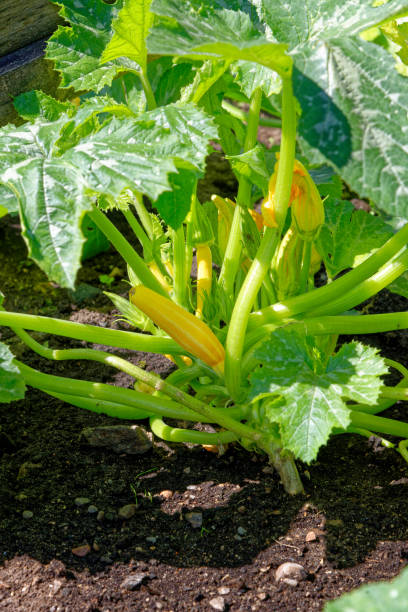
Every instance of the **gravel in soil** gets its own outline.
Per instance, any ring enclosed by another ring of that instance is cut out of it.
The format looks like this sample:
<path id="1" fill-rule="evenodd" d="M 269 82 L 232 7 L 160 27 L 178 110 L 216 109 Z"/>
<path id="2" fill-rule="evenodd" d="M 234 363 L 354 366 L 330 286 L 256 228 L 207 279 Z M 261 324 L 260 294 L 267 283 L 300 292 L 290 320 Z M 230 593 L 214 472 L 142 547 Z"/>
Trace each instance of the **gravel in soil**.
<path id="1" fill-rule="evenodd" d="M 199 447 L 166 444 L 157 440 L 145 454 L 128 454 L 91 446 L 80 432 L 97 426 L 134 425 L 72 407 L 34 390 L 29 390 L 25 400 L 0 407 L 0 609 L 6 611 L 96 611 L 154 610 L 177 611 L 206 610 L 278 610 L 297 611 L 322 610 L 324 602 L 365 582 L 394 577 L 408 560 L 407 466 L 397 453 L 354 435 L 337 436 L 323 449 L 312 466 L 299 466 L 307 493 L 294 499 L 284 493 L 277 477 L 262 456 L 252 455 L 237 446 L 230 446 L 221 457 Z M 110 251 L 87 262 L 78 277 L 85 294 L 80 298 L 51 284 L 28 258 L 17 228 L 9 218 L 0 222 L 0 286 L 6 295 L 7 309 L 61 317 L 102 326 L 121 327 L 98 277 L 112 274 L 111 290 L 126 295 L 125 272 L 116 255 Z M 98 364 L 78 362 L 50 363 L 31 353 L 8 329 L 0 328 L 0 340 L 9 342 L 17 357 L 44 371 L 131 387 L 131 378 Z M 363 340 L 382 348 L 388 357 L 400 358 L 406 351 L 406 333 L 367 337 Z M 134 352 L 118 351 L 135 362 L 166 375 L 173 366 L 165 358 Z M 406 301 L 383 293 L 379 302 L 366 305 L 371 311 L 406 310 Z M 304 567 L 293 582 L 276 581 L 276 570 L 286 561 Z M 55 347 L 81 345 L 37 334 Z M 388 415 L 404 418 L 404 407 L 397 404 Z M 97 294 L 86 294 L 90 284 L 98 286 Z"/>

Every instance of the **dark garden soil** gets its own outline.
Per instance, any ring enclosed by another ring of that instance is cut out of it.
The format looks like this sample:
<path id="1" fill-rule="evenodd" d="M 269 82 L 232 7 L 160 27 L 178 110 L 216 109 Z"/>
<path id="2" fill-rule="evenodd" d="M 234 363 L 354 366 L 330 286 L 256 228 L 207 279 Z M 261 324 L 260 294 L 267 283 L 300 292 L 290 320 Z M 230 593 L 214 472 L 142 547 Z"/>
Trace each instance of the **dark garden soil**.
<path id="1" fill-rule="evenodd" d="M 151 449 L 139 456 L 91 446 L 81 434 L 85 428 L 125 423 L 70 406 L 31 389 L 24 400 L 0 407 L 0 610 L 41 612 L 149 610 L 177 611 L 206 610 L 275 610 L 294 611 L 321 610 L 325 602 L 363 583 L 395 576 L 408 561 L 408 467 L 395 451 L 382 449 L 374 442 L 352 435 L 339 436 L 325 446 L 312 466 L 299 466 L 307 493 L 294 499 L 286 494 L 263 456 L 253 456 L 238 446 L 231 446 L 220 457 L 197 446 L 179 446 L 155 440 Z M 53 316 L 120 329 L 111 304 L 102 291 L 101 275 L 110 275 L 114 282 L 109 289 L 126 296 L 125 267 L 112 250 L 86 262 L 78 277 L 79 289 L 74 295 L 51 284 L 28 257 L 17 225 L 7 218 L 0 221 L 0 288 L 6 295 L 7 309 Z M 131 378 L 91 362 L 49 362 L 30 352 L 7 328 L 0 328 L 0 340 L 9 342 L 17 357 L 46 372 L 131 387 Z M 363 338 L 382 349 L 386 356 L 403 360 L 407 353 L 407 335 L 403 332 Z M 294 586 L 274 581 L 276 568 L 287 561 L 302 565 L 306 575 Z M 129 360 L 166 375 L 173 366 L 165 358 L 121 351 Z M 370 312 L 406 309 L 406 300 L 383 293 L 377 301 L 365 306 Z M 54 347 L 82 345 L 34 334 Z M 387 415 L 403 417 L 406 406 L 396 405 Z"/>

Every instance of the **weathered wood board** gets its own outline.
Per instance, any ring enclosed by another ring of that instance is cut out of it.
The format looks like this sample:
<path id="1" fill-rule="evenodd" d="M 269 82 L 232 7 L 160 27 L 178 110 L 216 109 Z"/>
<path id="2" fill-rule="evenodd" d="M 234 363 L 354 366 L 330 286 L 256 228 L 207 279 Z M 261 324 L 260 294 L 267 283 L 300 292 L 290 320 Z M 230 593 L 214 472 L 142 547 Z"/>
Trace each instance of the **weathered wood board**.
<path id="1" fill-rule="evenodd" d="M 59 77 L 53 69 L 52 64 L 44 59 L 45 42 L 62 21 L 58 14 L 58 7 L 47 0 L 0 0 L 0 126 L 12 121 L 17 121 L 17 115 L 12 104 L 12 99 L 20 93 L 34 89 L 41 89 L 51 94 L 55 94 L 59 81 Z"/>
<path id="2" fill-rule="evenodd" d="M 0 0 L 0 57 L 4 56 L 20 49 L 31 43 L 47 37 L 53 32 L 61 21 L 58 15 L 58 7 L 47 0 Z"/>

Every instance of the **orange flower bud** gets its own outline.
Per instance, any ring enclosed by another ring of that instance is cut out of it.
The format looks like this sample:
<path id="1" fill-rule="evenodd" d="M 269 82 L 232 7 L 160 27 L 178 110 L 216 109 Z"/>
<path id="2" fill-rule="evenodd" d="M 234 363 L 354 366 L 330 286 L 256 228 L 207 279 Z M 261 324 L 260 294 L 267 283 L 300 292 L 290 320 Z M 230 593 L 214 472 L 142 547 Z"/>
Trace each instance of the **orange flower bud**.
<path id="1" fill-rule="evenodd" d="M 320 195 L 314 182 L 302 163 L 295 159 L 289 204 L 292 208 L 292 216 L 296 229 L 301 237 L 305 240 L 312 240 L 316 238 L 319 231 L 324 222 L 324 207 Z M 277 174 L 279 165 L 279 154 L 277 154 L 277 161 L 274 168 L 274 171 L 270 179 L 268 189 L 268 194 L 262 204 L 262 212 L 265 225 L 272 227 L 277 227 L 275 215 L 275 195 Z"/>

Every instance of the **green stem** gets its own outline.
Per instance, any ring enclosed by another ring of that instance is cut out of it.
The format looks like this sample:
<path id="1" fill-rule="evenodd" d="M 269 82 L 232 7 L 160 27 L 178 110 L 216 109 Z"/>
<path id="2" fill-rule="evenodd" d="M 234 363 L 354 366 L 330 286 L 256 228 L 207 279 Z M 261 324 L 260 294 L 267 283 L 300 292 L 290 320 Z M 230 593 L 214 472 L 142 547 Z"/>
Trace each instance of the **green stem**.
<path id="1" fill-rule="evenodd" d="M 25 380 L 26 384 L 35 388 L 58 393 L 64 393 L 68 386 L 70 395 L 100 399 L 117 404 L 123 404 L 123 411 L 112 416 L 123 418 L 132 419 L 132 409 L 135 408 L 156 415 L 169 418 L 179 418 L 194 421 L 215 423 L 233 432 L 238 436 L 257 442 L 262 439 L 262 434 L 250 427 L 240 422 L 228 414 L 228 410 L 217 409 L 207 406 L 194 398 L 191 398 L 197 411 L 193 411 L 187 408 L 180 408 L 179 404 L 171 400 L 105 384 L 60 377 L 42 373 L 35 370 L 16 360 L 15 363 L 18 367 Z"/>
<path id="2" fill-rule="evenodd" d="M 143 228 L 139 223 L 133 214 L 130 209 L 124 210 L 122 212 L 127 221 L 135 235 L 139 241 L 143 249 L 144 258 L 150 259 L 152 258 L 147 256 L 151 253 L 151 243 Z"/>
<path id="3" fill-rule="evenodd" d="M 311 259 L 312 241 L 304 241 L 303 245 L 302 260 L 300 272 L 299 283 L 299 289 L 300 293 L 305 293 L 308 289 L 308 285 Z"/>
<path id="4" fill-rule="evenodd" d="M 159 336 L 154 336 L 133 332 L 103 328 L 96 326 L 57 319 L 49 317 L 0 311 L 0 326 L 6 326 L 53 334 L 92 343 L 101 344 L 118 348 L 146 352 L 166 354 L 186 354 L 185 350 L 172 339 Z"/>
<path id="5" fill-rule="evenodd" d="M 344 312 L 356 306 L 376 294 L 391 283 L 408 269 L 408 249 L 395 259 L 382 267 L 378 272 L 362 282 L 342 296 L 312 311 L 308 311 L 307 316 L 313 317 L 321 315 L 330 315 Z"/>
<path id="6" fill-rule="evenodd" d="M 174 288 L 174 297 L 177 304 L 183 307 L 187 308 L 186 297 L 186 252 L 184 228 L 182 224 L 177 230 L 171 230 L 173 249 Z"/>
<path id="7" fill-rule="evenodd" d="M 136 192 L 133 202 L 134 207 L 135 207 L 140 220 L 150 240 L 153 240 L 153 226 L 152 221 L 150 215 L 145 206 L 143 202 L 143 197 L 140 192 Z"/>
<path id="8" fill-rule="evenodd" d="M 272 258 L 278 244 L 280 235 L 285 219 L 289 202 L 292 180 L 295 151 L 296 131 L 296 112 L 295 101 L 293 96 L 291 79 L 283 78 L 283 97 L 282 136 L 278 171 L 275 194 L 276 202 L 275 215 L 279 228 L 266 228 L 260 245 L 237 298 L 232 314 L 226 341 L 225 376 L 226 385 L 233 399 L 238 399 L 240 395 L 241 371 L 241 362 L 246 330 L 249 316 L 257 295 L 270 266 Z"/>
<path id="9" fill-rule="evenodd" d="M 134 273 L 139 279 L 142 284 L 162 295 L 166 296 L 167 294 L 143 260 L 136 252 L 130 244 L 109 219 L 105 216 L 103 212 L 95 206 L 88 214 L 101 231 L 110 241 L 126 262 L 132 269 Z"/>
<path id="10" fill-rule="evenodd" d="M 378 333 L 403 329 L 408 329 L 408 311 L 371 315 L 350 316 L 346 315 L 328 316 L 324 316 L 308 319 L 298 322 L 288 324 L 287 329 L 295 330 L 305 335 L 317 336 L 329 334 L 340 334 L 345 335 Z M 266 326 L 259 328 L 260 335 L 262 329 L 269 329 L 270 326 Z"/>
<path id="11" fill-rule="evenodd" d="M 139 72 L 139 76 L 146 96 L 148 110 L 152 110 L 158 107 L 154 95 L 149 79 L 148 79 L 146 71 L 142 70 Z"/>
<path id="12" fill-rule="evenodd" d="M 250 203 L 251 189 L 251 183 L 246 177 L 240 176 L 237 200 L 237 205 L 234 212 L 230 233 L 219 278 L 219 283 L 224 289 L 229 298 L 233 300 L 235 278 L 240 264 L 242 248 L 241 221 L 241 206 L 249 207 Z M 248 116 L 248 120 L 244 145 L 244 152 L 248 151 L 254 147 L 257 141 L 260 107 L 262 99 L 262 90 L 258 87 L 253 93 L 251 98 Z"/>
<path id="13" fill-rule="evenodd" d="M 400 442 L 398 446 L 398 450 L 406 462 L 408 463 L 408 452 L 407 448 L 408 444 L 408 440 L 404 440 Z"/>
<path id="14" fill-rule="evenodd" d="M 230 103 L 224 99 L 222 102 L 222 107 L 233 116 L 237 118 L 246 123 L 248 120 L 248 113 L 242 109 Z M 267 127 L 276 127 L 280 128 L 282 124 L 281 120 L 277 118 L 275 119 L 271 118 L 259 117 L 259 125 Z"/>
<path id="15" fill-rule="evenodd" d="M 373 431 L 403 438 L 408 438 L 408 423 L 407 423 L 373 415 L 354 411 L 350 411 L 351 425 L 359 428 L 373 430 Z"/>
<path id="16" fill-rule="evenodd" d="M 232 431 L 226 431 L 211 433 L 172 427 L 168 426 L 160 417 L 150 417 L 150 428 L 155 435 L 169 442 L 178 442 L 211 445 L 222 445 L 238 440 L 237 436 Z"/>
<path id="17" fill-rule="evenodd" d="M 373 432 L 362 428 L 350 426 L 342 433 L 355 433 L 367 438 L 370 438 L 375 435 Z M 380 437 L 381 443 L 381 445 L 387 448 L 395 448 L 395 444 L 389 441 L 384 438 Z"/>
<path id="18" fill-rule="evenodd" d="M 61 377 L 42 373 L 18 361 L 14 360 L 24 378 L 27 385 L 48 392 L 65 395 L 66 390 L 69 389 L 69 395 L 90 398 L 96 400 L 102 400 L 108 404 L 121 405 L 117 412 L 107 414 L 118 418 L 127 419 L 140 418 L 140 416 L 133 417 L 135 414 L 139 415 L 141 411 L 149 416 L 156 415 L 171 418 L 195 421 L 202 421 L 201 416 L 171 400 L 135 391 L 106 384 Z"/>
<path id="19" fill-rule="evenodd" d="M 155 391 L 162 393 L 190 409 L 195 411 L 195 407 L 205 407 L 205 405 L 200 403 L 197 399 L 184 392 L 180 389 L 170 384 L 155 374 L 147 371 L 119 357 L 103 351 L 88 349 L 67 349 L 61 350 L 45 347 L 32 338 L 25 330 L 19 329 L 14 329 L 15 333 L 33 350 L 45 358 L 56 360 L 92 360 L 115 368 L 150 386 Z"/>
<path id="20" fill-rule="evenodd" d="M 310 311 L 343 296 L 360 283 L 374 274 L 403 248 L 405 247 L 408 241 L 408 223 L 391 238 L 387 242 L 365 261 L 354 269 L 331 283 L 307 293 L 279 302 L 257 312 L 252 313 L 249 318 L 248 330 L 267 323 L 278 323 L 302 313 Z"/>
<path id="21" fill-rule="evenodd" d="M 128 414 L 129 407 L 126 404 L 98 399 L 93 398 L 73 395 L 63 393 L 53 392 L 48 389 L 39 389 L 43 392 L 62 401 L 74 406 L 97 413 L 119 418 L 126 418 L 118 416 L 121 414 Z M 132 408 L 131 417 L 129 416 L 132 420 L 139 420 L 151 417 L 151 412 L 147 412 L 136 408 Z"/>

